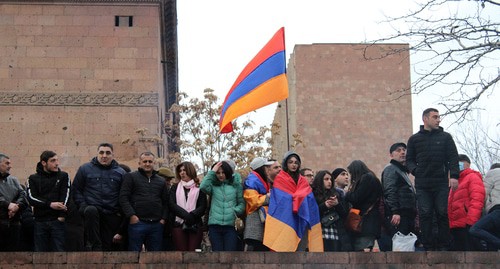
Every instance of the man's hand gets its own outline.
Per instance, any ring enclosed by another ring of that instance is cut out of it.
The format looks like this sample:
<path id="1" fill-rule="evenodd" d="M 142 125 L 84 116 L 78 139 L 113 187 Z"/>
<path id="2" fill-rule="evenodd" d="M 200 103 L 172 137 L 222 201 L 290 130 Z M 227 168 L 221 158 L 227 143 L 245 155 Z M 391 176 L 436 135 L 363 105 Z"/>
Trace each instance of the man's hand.
<path id="1" fill-rule="evenodd" d="M 400 215 L 394 214 L 391 219 L 391 224 L 394 226 L 398 226 L 400 223 Z"/>
<path id="2" fill-rule="evenodd" d="M 51 208 L 55 210 L 59 210 L 66 211 L 67 209 L 67 207 L 63 204 L 65 203 L 59 202 L 51 202 L 50 205 Z"/>
<path id="3" fill-rule="evenodd" d="M 11 218 L 15 216 L 15 215 L 19 209 L 19 205 L 15 203 L 10 203 L 8 207 L 8 217 Z"/>
<path id="4" fill-rule="evenodd" d="M 122 235 L 118 234 L 115 234 L 113 237 L 113 243 L 121 243 L 122 241 L 122 237 L 123 239 Z"/>
<path id="5" fill-rule="evenodd" d="M 132 224 L 135 224 L 139 222 L 139 218 L 135 215 L 132 215 L 130 218 L 130 222 L 128 223 Z"/>
<path id="6" fill-rule="evenodd" d="M 454 192 L 458 187 L 458 180 L 454 178 L 450 178 L 449 181 L 449 186 Z"/>

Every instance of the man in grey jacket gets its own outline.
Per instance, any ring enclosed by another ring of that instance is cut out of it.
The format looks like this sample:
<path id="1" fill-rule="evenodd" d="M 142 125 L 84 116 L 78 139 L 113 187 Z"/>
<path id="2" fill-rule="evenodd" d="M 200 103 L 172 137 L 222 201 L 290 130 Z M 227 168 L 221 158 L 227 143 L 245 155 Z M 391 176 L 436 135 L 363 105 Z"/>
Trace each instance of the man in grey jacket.
<path id="1" fill-rule="evenodd" d="M 26 195 L 26 193 L 19 183 L 18 179 L 10 174 L 11 165 L 11 161 L 9 157 L 1 153 L 0 154 L 0 252 L 5 251 L 18 251 L 20 239 L 21 226 L 20 219 L 21 212 L 28 206 Z"/>

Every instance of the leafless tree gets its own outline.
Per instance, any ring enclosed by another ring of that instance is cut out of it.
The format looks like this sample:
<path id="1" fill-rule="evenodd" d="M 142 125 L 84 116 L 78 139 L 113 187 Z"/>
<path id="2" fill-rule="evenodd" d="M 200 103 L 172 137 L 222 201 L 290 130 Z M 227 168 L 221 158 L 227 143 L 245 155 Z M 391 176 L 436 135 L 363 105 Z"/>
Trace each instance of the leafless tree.
<path id="1" fill-rule="evenodd" d="M 427 91 L 441 96 L 440 104 L 446 108 L 445 114 L 455 114 L 459 120 L 464 120 L 468 112 L 475 109 L 478 100 L 486 98 L 492 94 L 498 86 L 500 78 L 500 2 L 492 0 L 475 0 L 469 1 L 461 0 L 428 0 L 422 2 L 403 16 L 390 17 L 384 22 L 393 26 L 394 34 L 374 41 L 374 43 L 385 42 L 408 42 L 413 68 L 416 75 L 410 89 L 401 89 L 399 95 L 412 93 L 417 94 Z M 388 53 L 398 53 L 396 50 Z M 367 52 L 366 58 L 370 59 Z"/>
<path id="2" fill-rule="evenodd" d="M 454 125 L 455 133 L 454 131 L 455 140 L 459 149 L 459 152 L 468 156 L 474 164 L 483 175 L 487 172 L 492 164 L 500 160 L 500 137 L 498 132 L 499 126 L 484 124 L 479 113 L 471 113 L 471 115 L 475 115 L 475 120 L 465 120 L 458 125 Z M 491 130 L 491 128 L 496 128 L 496 130 Z"/>
<path id="3" fill-rule="evenodd" d="M 254 128 L 255 123 L 249 119 L 241 118 L 233 123 L 233 132 L 226 134 L 219 134 L 219 121 L 221 106 L 219 99 L 214 93 L 212 89 L 205 89 L 203 99 L 189 98 L 185 93 L 179 94 L 179 98 L 178 105 L 174 108 L 180 117 L 180 129 L 181 137 L 179 143 L 182 157 L 185 159 L 189 157 L 201 160 L 200 172 L 207 173 L 214 162 L 229 158 L 235 162 L 240 171 L 244 170 L 248 170 L 248 165 L 253 158 L 257 156 L 268 156 L 270 153 L 269 138 L 270 134 L 270 128 L 266 127 Z"/>

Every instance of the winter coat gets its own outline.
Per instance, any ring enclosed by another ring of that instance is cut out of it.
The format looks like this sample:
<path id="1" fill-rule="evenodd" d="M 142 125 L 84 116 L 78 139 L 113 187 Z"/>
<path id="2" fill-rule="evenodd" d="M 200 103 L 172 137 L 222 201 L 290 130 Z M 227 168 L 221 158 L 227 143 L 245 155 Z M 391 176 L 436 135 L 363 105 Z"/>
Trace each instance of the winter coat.
<path id="1" fill-rule="evenodd" d="M 72 191 L 74 192 L 74 200 L 79 208 L 84 208 L 89 205 L 92 205 L 98 208 L 98 210 L 106 214 L 111 214 L 120 212 L 119 197 L 120 190 L 124 174 L 127 173 L 118 164 L 114 159 L 109 166 L 104 166 L 99 163 L 96 156 L 90 162 L 80 166 L 75 176 L 72 187 Z"/>
<path id="2" fill-rule="evenodd" d="M 415 177 L 415 184 L 416 188 L 428 188 L 437 184 L 449 186 L 448 173 L 451 178 L 458 179 L 459 175 L 458 158 L 458 154 L 456 146 L 452 137 L 449 133 L 443 131 L 442 127 L 429 131 L 424 129 L 422 124 L 420 131 L 410 137 L 408 141 L 406 157 L 406 163 L 409 170 Z"/>
<path id="3" fill-rule="evenodd" d="M 415 190 L 409 178 L 407 169 L 404 165 L 392 159 L 391 162 L 384 169 L 381 176 L 383 188 L 385 209 L 384 207 L 385 216 L 391 216 L 395 214 L 400 215 L 402 211 L 408 211 L 406 210 L 416 211 L 416 197 Z"/>
<path id="4" fill-rule="evenodd" d="M 160 221 L 162 219 L 167 221 L 168 207 L 168 190 L 163 177 L 159 176 L 154 171 L 152 176 L 148 177 L 142 169 L 131 173 L 125 174 L 123 178 L 123 182 L 121 187 L 119 200 L 124 214 L 128 219 L 135 214 L 141 221 L 152 222 Z"/>
<path id="5" fill-rule="evenodd" d="M 268 206 L 270 198 L 268 194 L 270 190 L 269 183 L 253 170 L 244 181 L 244 198 L 246 202 L 246 218 L 244 234 L 244 239 L 250 239 L 262 242 L 263 239 L 265 215 L 267 214 Z"/>
<path id="6" fill-rule="evenodd" d="M 200 190 L 210 196 L 211 202 L 208 223 L 208 225 L 234 226 L 236 215 L 240 216 L 244 213 L 245 207 L 245 202 L 243 198 L 243 193 L 241 181 L 241 177 L 238 173 L 234 173 L 232 178 L 222 181 L 218 180 L 215 172 L 211 170 L 206 175 L 200 185 Z"/>
<path id="7" fill-rule="evenodd" d="M 380 200 L 383 194 L 382 186 L 379 180 L 375 176 L 370 173 L 367 173 L 362 176 L 360 180 L 356 185 L 354 189 L 346 193 L 346 201 L 350 202 L 353 208 L 360 210 L 360 215 L 363 215 L 363 220 L 361 236 L 375 236 L 377 239 L 380 235 L 381 229 L 381 218 L 378 209 Z M 371 210 L 367 213 L 366 213 L 371 206 L 372 206 Z"/>
<path id="8" fill-rule="evenodd" d="M 26 193 L 20 184 L 17 178 L 8 174 L 0 174 L 0 221 L 16 222 L 20 222 L 20 215 L 28 205 L 28 202 L 26 197 Z M 19 208 L 17 212 L 14 217 L 9 219 L 8 214 L 8 208 L 10 203 L 14 203 L 18 204 Z"/>
<path id="9" fill-rule="evenodd" d="M 484 179 L 485 193 L 485 211 L 489 213 L 492 208 L 498 205 L 500 205 L 500 168 L 495 168 L 497 169 L 492 169 L 488 171 Z"/>
<path id="10" fill-rule="evenodd" d="M 63 210 L 56 210 L 51 208 L 50 205 L 53 202 L 61 202 L 67 205 L 69 197 L 71 182 L 68 174 L 62 171 L 54 172 L 48 172 L 44 171 L 42 163 L 38 162 L 36 170 L 36 173 L 29 176 L 27 183 L 27 191 L 29 203 L 33 206 L 33 215 L 37 221 L 45 221 L 54 220 L 60 217 L 66 217 L 67 212 Z"/>
<path id="11" fill-rule="evenodd" d="M 482 177 L 480 173 L 469 168 L 467 168 L 460 173 L 458 188 L 454 191 L 450 190 L 448 201 L 448 215 L 450 228 L 464 228 L 468 225 L 471 226 L 477 222 L 481 217 L 484 204 L 485 194 L 485 189 L 483 184 Z"/>
<path id="12" fill-rule="evenodd" d="M 192 211 L 188 212 L 177 204 L 176 192 L 179 185 L 180 184 L 176 183 L 170 188 L 168 202 L 170 214 L 169 215 L 169 219 L 170 225 L 179 226 L 175 221 L 175 217 L 179 217 L 185 220 L 185 223 L 190 226 L 195 224 L 200 227 L 203 225 L 202 218 L 204 215 L 207 208 L 207 197 L 204 192 L 200 191 L 198 197 L 196 204 L 196 208 Z"/>

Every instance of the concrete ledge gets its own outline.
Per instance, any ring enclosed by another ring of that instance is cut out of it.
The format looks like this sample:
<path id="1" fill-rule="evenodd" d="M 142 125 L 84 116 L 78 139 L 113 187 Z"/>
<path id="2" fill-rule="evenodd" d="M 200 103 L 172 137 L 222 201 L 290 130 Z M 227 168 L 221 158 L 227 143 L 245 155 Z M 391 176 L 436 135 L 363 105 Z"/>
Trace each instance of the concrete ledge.
<path id="1" fill-rule="evenodd" d="M 0 254 L 0 269 L 8 269 L 13 268 L 20 269 L 45 268 L 49 269 L 56 268 L 95 269 L 99 268 L 120 269 L 153 269 L 158 268 L 167 269 L 171 268 L 192 269 L 223 269 L 244 268 L 255 269 L 259 268 L 314 269 L 329 269 L 380 268 L 403 269 L 413 268 L 422 269 L 426 268 L 439 269 L 457 268 L 462 269 L 499 268 L 500 252 L 382 252 L 378 253 L 346 252 L 310 253 L 303 252 L 289 253 L 265 252 L 216 252 L 208 253 L 186 252 L 145 252 L 141 253 L 133 252 L 62 252 L 58 253 L 4 252 Z"/>

